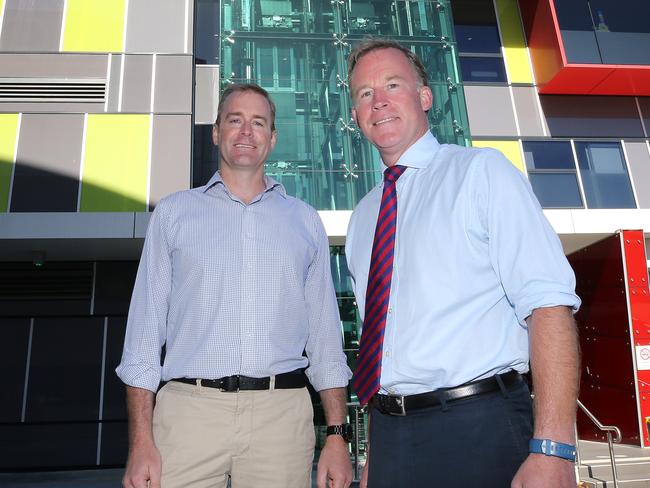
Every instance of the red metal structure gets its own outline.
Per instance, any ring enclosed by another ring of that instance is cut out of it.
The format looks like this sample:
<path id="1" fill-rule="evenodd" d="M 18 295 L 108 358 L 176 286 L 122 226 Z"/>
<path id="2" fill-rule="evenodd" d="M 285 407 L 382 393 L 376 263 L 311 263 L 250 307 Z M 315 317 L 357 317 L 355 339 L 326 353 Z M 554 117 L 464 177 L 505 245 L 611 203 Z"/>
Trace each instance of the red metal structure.
<path id="1" fill-rule="evenodd" d="M 570 94 L 650 96 L 650 66 L 644 65 L 588 64 L 573 64 L 568 61 L 558 21 L 554 0 L 518 0 L 524 23 L 536 80 L 541 94 Z"/>
<path id="2" fill-rule="evenodd" d="M 643 231 L 623 231 L 569 255 L 569 260 L 576 273 L 577 281 L 577 291 L 584 303 L 577 316 L 582 352 L 582 372 L 580 400 L 602 423 L 618 426 L 622 432 L 623 443 L 650 448 L 650 297 L 648 285 L 648 274 Z M 582 412 L 578 413 L 578 431 L 580 439 L 593 440 L 605 440 L 605 434 L 595 428 Z"/>

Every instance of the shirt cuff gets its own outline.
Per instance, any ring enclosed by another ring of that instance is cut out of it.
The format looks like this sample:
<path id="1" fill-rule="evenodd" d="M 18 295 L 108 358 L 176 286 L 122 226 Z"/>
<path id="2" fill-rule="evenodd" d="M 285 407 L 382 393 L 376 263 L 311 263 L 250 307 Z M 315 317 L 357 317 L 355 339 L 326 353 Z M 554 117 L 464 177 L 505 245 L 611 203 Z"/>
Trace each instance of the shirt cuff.
<path id="1" fill-rule="evenodd" d="M 161 368 L 152 366 L 141 362 L 127 362 L 123 361 L 115 370 L 122 382 L 129 386 L 146 389 L 156 393 L 160 384 L 161 374 Z"/>
<path id="2" fill-rule="evenodd" d="M 338 362 L 332 362 L 318 365 L 312 365 L 305 370 L 306 375 L 314 389 L 318 392 L 322 390 L 334 388 L 342 388 L 347 386 L 352 374 L 347 364 Z"/>

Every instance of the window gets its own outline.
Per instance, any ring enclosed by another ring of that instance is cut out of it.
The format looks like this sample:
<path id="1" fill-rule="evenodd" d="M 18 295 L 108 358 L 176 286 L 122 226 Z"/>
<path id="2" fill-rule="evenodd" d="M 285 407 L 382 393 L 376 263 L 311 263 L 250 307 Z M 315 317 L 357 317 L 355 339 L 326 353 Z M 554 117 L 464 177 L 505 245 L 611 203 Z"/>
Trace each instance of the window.
<path id="1" fill-rule="evenodd" d="M 576 169 L 570 142 L 558 141 L 529 141 L 523 143 L 525 160 L 531 186 L 543 208 L 580 208 L 584 207 L 580 191 Z"/>
<path id="2" fill-rule="evenodd" d="M 503 82 L 507 81 L 501 49 L 501 42 L 493 2 L 489 0 L 452 0 L 452 7 L 454 26 L 460 61 L 463 81 L 468 82 Z"/>
<path id="3" fill-rule="evenodd" d="M 626 163 L 620 143 L 598 142 L 576 142 L 575 146 L 587 203 L 590 208 L 637 208 L 628 174 Z"/>
<path id="4" fill-rule="evenodd" d="M 296 81 L 294 66 L 294 55 L 293 48 L 289 47 L 267 46 L 269 47 L 258 47 L 257 52 L 256 63 L 257 81 L 259 85 L 268 90 L 277 91 L 295 91 Z"/>

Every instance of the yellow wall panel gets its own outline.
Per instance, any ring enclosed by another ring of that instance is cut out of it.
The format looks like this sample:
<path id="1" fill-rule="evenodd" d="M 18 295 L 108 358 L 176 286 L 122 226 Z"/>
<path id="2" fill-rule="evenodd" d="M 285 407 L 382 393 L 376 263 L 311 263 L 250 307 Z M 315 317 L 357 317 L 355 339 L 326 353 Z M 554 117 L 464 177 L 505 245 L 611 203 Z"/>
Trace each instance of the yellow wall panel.
<path id="1" fill-rule="evenodd" d="M 67 0 L 64 36 L 63 43 L 63 51 L 92 52 L 123 52 L 123 44 L 125 5 L 126 0 Z"/>
<path id="2" fill-rule="evenodd" d="M 8 208 L 8 202 L 9 192 L 14 161 L 15 148 L 19 117 L 19 114 L 0 114 L 0 212 L 6 212 Z"/>
<path id="3" fill-rule="evenodd" d="M 473 141 L 472 144 L 475 147 L 490 147 L 500 151 L 523 173 L 525 173 L 523 160 L 521 155 L 520 144 L 518 141 L 499 141 L 495 140 L 489 141 L 481 140 L 479 141 Z"/>
<path id="4" fill-rule="evenodd" d="M 504 54 L 506 61 L 509 79 L 510 83 L 533 83 L 533 77 L 524 36 L 522 23 L 518 5 L 516 0 L 495 0 L 495 3 L 504 50 Z"/>
<path id="5" fill-rule="evenodd" d="M 151 115 L 145 114 L 89 114 L 87 118 L 80 205 L 80 211 L 147 211 L 147 195 Z"/>

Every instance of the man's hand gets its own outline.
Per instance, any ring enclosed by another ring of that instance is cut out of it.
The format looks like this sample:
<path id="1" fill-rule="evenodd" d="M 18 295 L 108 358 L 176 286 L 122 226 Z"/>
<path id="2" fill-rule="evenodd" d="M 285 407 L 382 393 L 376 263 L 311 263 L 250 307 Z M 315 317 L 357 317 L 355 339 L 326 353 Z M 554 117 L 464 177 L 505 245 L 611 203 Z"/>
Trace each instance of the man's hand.
<path id="1" fill-rule="evenodd" d="M 317 472 L 317 484 L 318 488 L 348 488 L 353 480 L 352 468 L 347 443 L 339 435 L 331 435 L 327 437 L 325 445 L 321 452 Z"/>
<path id="2" fill-rule="evenodd" d="M 557 457 L 540 454 L 530 454 L 526 460 L 521 466 L 512 481 L 511 488 L 576 488 L 576 483 L 574 463 Z"/>
<path id="3" fill-rule="evenodd" d="M 160 488 L 161 468 L 161 457 L 157 448 L 152 443 L 144 446 L 133 447 L 129 454 L 125 473 L 123 479 L 123 488 Z"/>

